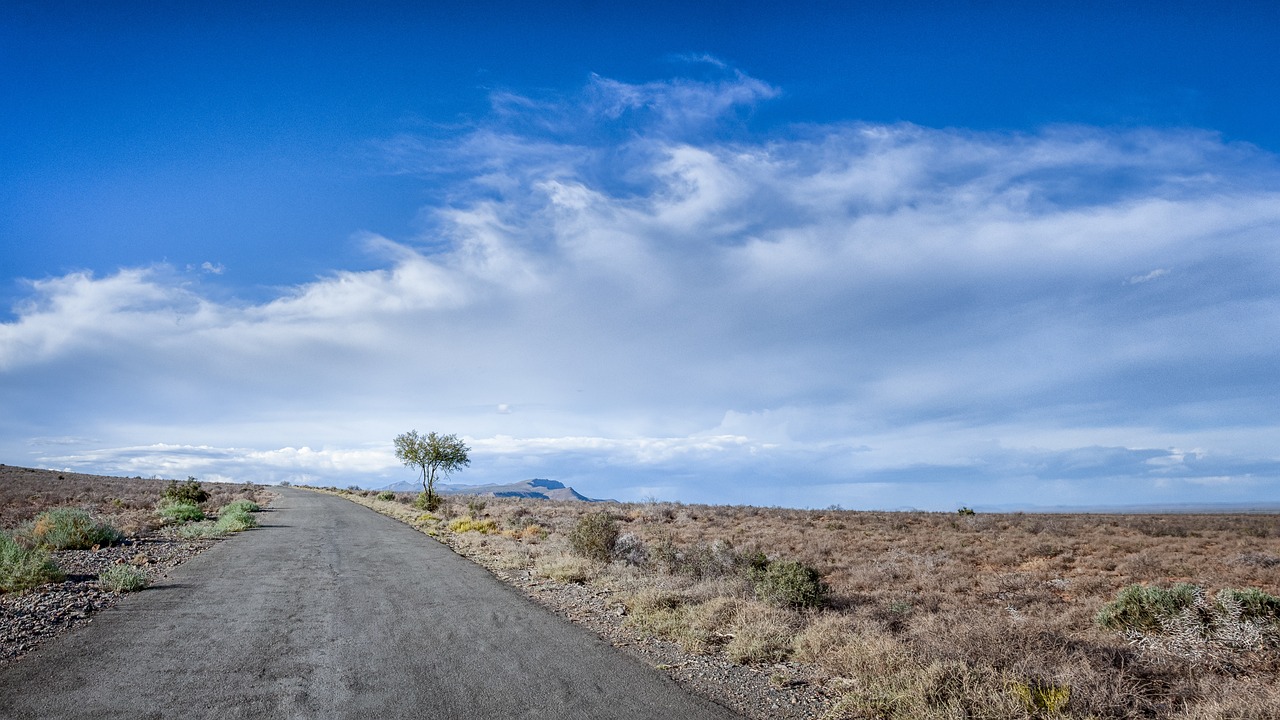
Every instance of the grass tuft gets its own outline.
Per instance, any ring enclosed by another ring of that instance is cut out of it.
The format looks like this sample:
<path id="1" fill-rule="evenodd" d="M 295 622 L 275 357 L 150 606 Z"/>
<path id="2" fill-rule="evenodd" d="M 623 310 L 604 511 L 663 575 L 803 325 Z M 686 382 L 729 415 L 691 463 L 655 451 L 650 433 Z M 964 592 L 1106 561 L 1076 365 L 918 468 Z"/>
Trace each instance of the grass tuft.
<path id="1" fill-rule="evenodd" d="M 145 572 L 138 568 L 124 564 L 117 564 L 99 574 L 99 583 L 101 587 L 111 592 L 122 593 L 138 591 L 146 588 L 149 584 L 149 580 Z"/>
<path id="2" fill-rule="evenodd" d="M 87 549 L 115 544 L 123 539 L 123 534 L 110 524 L 95 520 L 87 511 L 76 508 L 57 508 L 40 513 L 27 527 L 25 533 L 32 545 L 48 548 L 52 550 Z"/>
<path id="3" fill-rule="evenodd" d="M 29 549 L 24 547 L 6 533 L 0 533 L 0 591 L 13 592 L 30 589 L 47 583 L 61 581 L 64 577 L 57 565 L 53 562 L 47 550 L 41 548 Z"/>

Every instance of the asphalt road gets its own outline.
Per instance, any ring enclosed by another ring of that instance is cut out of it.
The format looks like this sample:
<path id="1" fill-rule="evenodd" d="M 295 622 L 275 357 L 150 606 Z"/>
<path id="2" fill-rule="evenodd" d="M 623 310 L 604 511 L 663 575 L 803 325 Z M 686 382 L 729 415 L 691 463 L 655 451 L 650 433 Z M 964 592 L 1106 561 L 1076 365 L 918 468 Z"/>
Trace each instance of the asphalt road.
<path id="1" fill-rule="evenodd" d="M 86 627 L 42 646 L 26 659 L 0 670 L 0 718 L 637 718 L 737 718 L 731 712 L 686 692 L 658 672 L 617 652 L 593 634 L 556 617 L 437 542 L 397 522 L 342 499 L 301 490 L 285 490 L 259 528 L 227 540 L 175 569 L 166 580 L 103 611 Z"/>

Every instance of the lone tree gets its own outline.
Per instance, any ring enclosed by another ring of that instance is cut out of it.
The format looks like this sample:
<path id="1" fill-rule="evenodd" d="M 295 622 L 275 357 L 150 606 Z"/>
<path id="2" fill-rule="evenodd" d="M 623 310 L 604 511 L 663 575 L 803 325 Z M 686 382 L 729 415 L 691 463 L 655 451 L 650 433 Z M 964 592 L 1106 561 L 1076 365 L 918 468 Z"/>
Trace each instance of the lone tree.
<path id="1" fill-rule="evenodd" d="M 406 466 L 421 468 L 421 479 L 426 508 L 433 511 L 440 503 L 434 488 L 437 478 L 444 478 L 454 471 L 470 465 L 468 453 L 470 449 L 455 434 L 441 435 L 433 431 L 423 437 L 415 430 L 397 436 L 394 440 L 396 455 Z"/>

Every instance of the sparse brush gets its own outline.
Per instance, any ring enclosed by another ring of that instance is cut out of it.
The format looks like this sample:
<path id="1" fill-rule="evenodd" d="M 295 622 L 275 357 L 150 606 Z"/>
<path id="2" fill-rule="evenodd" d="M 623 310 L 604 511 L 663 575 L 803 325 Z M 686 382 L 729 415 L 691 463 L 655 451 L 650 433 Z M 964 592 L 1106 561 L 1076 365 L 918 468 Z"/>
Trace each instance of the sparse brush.
<path id="1" fill-rule="evenodd" d="M 178 538 L 190 540 L 221 538 L 226 535 L 229 531 L 218 527 L 214 521 L 201 521 L 172 527 L 165 530 L 165 533 Z"/>
<path id="2" fill-rule="evenodd" d="M 87 511 L 76 508 L 57 508 L 40 513 L 29 526 L 25 527 L 25 534 L 32 545 L 46 547 L 53 550 L 86 549 L 116 544 L 123 539 L 123 534 L 108 523 L 96 521 Z"/>
<path id="3" fill-rule="evenodd" d="M 536 574 L 564 583 L 582 583 L 591 579 L 595 571 L 589 562 L 581 558 L 565 556 L 543 558 L 535 562 L 533 570 Z"/>
<path id="4" fill-rule="evenodd" d="M 169 499 L 161 502 L 156 512 L 165 522 L 176 523 L 183 523 L 204 520 L 205 514 L 197 504 Z"/>
<path id="5" fill-rule="evenodd" d="M 394 501 L 396 498 L 396 493 L 389 491 L 383 491 L 376 494 L 376 499 L 384 501 Z"/>
<path id="6" fill-rule="evenodd" d="M 99 574 L 99 585 L 109 591 L 119 593 L 132 592 L 141 590 L 149 586 L 149 580 L 145 572 L 138 568 L 124 564 L 117 564 Z"/>
<path id="7" fill-rule="evenodd" d="M 464 517 L 454 519 L 448 525 L 449 530 L 456 533 L 477 532 L 483 534 L 491 534 L 497 532 L 497 526 L 495 521 L 490 519 L 477 520 L 471 517 L 464 516 Z"/>
<path id="8" fill-rule="evenodd" d="M 759 598 L 777 606 L 788 607 L 816 607 L 824 603 L 828 590 L 821 578 L 821 574 L 815 569 L 796 561 L 778 561 L 769 563 L 756 582 L 756 593 Z"/>
<path id="9" fill-rule="evenodd" d="M 42 548 L 29 549 L 24 547 L 6 533 L 0 533 L 0 592 L 14 592 L 29 589 L 48 583 L 62 581 L 64 575 L 50 557 L 48 551 Z"/>
<path id="10" fill-rule="evenodd" d="M 579 518 L 569 536 L 570 545 L 574 553 L 584 558 L 602 563 L 609 563 L 613 556 L 613 548 L 619 534 L 616 520 L 608 512 L 593 512 Z"/>
<path id="11" fill-rule="evenodd" d="M 215 524 L 216 528 L 225 532 L 239 532 L 253 528 L 258 527 L 257 519 L 251 513 L 241 510 L 224 508 L 220 513 Z"/>
<path id="12" fill-rule="evenodd" d="M 1177 614 L 1194 603 L 1198 588 L 1190 584 L 1182 583 L 1168 589 L 1135 584 L 1122 588 L 1115 600 L 1103 607 L 1096 617 L 1096 622 L 1103 627 L 1116 630 L 1143 631 L 1158 630 L 1163 619 Z"/>
<path id="13" fill-rule="evenodd" d="M 210 495 L 194 477 L 189 477 L 186 481 L 180 483 L 176 480 L 170 480 L 168 484 L 162 493 L 162 498 L 173 503 L 199 505 L 209 500 Z"/>
<path id="14" fill-rule="evenodd" d="M 261 511 L 261 507 L 257 503 L 247 499 L 238 499 L 226 504 L 219 513 L 225 513 L 229 511 L 236 512 L 240 512 L 257 513 Z"/>

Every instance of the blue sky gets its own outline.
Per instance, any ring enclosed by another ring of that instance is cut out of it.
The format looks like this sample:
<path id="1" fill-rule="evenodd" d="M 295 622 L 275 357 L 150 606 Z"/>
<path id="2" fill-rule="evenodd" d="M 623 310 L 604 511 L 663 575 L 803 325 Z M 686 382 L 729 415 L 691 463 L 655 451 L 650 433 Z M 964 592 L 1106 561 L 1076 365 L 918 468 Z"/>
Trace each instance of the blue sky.
<path id="1" fill-rule="evenodd" d="M 413 476 L 392 457 L 391 437 L 410 428 L 460 433 L 473 447 L 473 465 L 456 480 L 480 483 L 549 476 L 596 497 L 867 508 L 1280 501 L 1280 391 L 1274 339 L 1280 336 L 1280 98 L 1280 10 L 1265 3 L 1073 3 L 1047 10 L 1025 3 L 696 4 L 468 3 L 449 7 L 368 2 L 213 6 L 16 4 L 0 13 L 0 371 L 0 457 L 6 463 L 108 473 L 377 486 Z"/>

